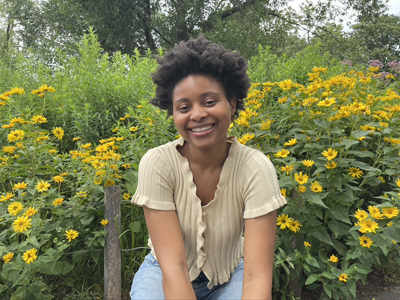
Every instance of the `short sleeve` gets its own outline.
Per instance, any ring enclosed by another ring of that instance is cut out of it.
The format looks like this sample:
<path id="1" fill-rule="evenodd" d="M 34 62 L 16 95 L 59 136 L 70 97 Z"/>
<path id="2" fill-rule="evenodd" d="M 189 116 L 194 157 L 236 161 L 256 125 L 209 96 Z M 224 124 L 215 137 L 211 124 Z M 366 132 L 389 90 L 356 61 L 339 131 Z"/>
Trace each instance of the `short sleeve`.
<path id="1" fill-rule="evenodd" d="M 284 197 L 281 194 L 275 169 L 271 161 L 261 152 L 256 151 L 245 164 L 243 178 L 243 193 L 245 208 L 243 217 L 246 219 L 253 218 L 267 214 L 285 205 L 286 201 Z"/>
<path id="2" fill-rule="evenodd" d="M 173 174 L 171 166 L 166 156 L 162 154 L 161 150 L 159 148 L 155 148 L 148 151 L 142 158 L 139 165 L 138 182 L 137 189 L 132 199 L 133 203 L 139 206 L 145 206 L 152 209 L 163 210 L 175 210 L 176 208 L 173 199 Z"/>

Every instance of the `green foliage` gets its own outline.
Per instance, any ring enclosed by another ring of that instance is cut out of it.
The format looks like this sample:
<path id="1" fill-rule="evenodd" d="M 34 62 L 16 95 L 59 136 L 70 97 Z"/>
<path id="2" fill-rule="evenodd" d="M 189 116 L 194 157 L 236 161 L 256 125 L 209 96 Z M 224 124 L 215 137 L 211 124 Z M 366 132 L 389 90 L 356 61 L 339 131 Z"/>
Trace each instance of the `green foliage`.
<path id="1" fill-rule="evenodd" d="M 400 225 L 399 221 L 400 161 L 399 151 L 400 121 L 399 116 L 400 96 L 397 92 L 399 85 L 398 78 L 387 78 L 382 80 L 379 74 L 350 71 L 334 76 L 329 75 L 327 68 L 314 67 L 307 84 L 298 83 L 289 79 L 277 82 L 254 83 L 246 103 L 246 108 L 235 122 L 232 133 L 240 137 L 239 141 L 262 151 L 269 156 L 276 168 L 282 193 L 288 201 L 278 218 L 278 235 L 274 277 L 275 295 L 297 296 L 296 290 L 290 290 L 294 282 L 298 289 L 305 287 L 310 289 L 323 288 L 321 299 L 354 299 L 356 295 L 356 283 L 361 280 L 365 283 L 367 274 L 387 259 L 388 255 L 396 257 L 400 254 L 399 239 Z"/>
<path id="2" fill-rule="evenodd" d="M 93 32 L 83 38 L 76 58 L 60 53 L 55 68 L 48 68 L 29 57 L 13 54 L 0 61 L 0 71 L 7 75 L 0 78 L 0 185 L 0 298 L 49 299 L 101 297 L 103 272 L 102 252 L 81 252 L 102 249 L 108 225 L 100 225 L 104 215 L 104 186 L 116 184 L 122 187 L 122 225 L 120 229 L 121 248 L 137 250 L 123 252 L 123 292 L 127 295 L 133 275 L 146 253 L 145 247 L 148 237 L 141 209 L 130 204 L 129 200 L 136 189 L 138 163 L 147 150 L 172 140 L 178 135 L 170 118 L 147 102 L 155 92 L 149 76 L 157 64 L 150 54 L 142 57 L 137 51 L 130 56 L 117 54 L 112 57 L 104 54 Z M 231 132 L 239 137 L 240 142 L 261 150 L 270 157 L 276 167 L 280 185 L 289 203 L 279 214 L 274 278 L 275 297 L 292 297 L 295 292 L 289 288 L 295 283 L 299 289 L 322 287 L 322 299 L 351 299 L 356 297 L 355 289 L 357 281 L 365 282 L 367 274 L 390 257 L 399 258 L 400 226 L 398 212 L 400 206 L 399 151 L 400 146 L 398 77 L 381 76 L 375 67 L 363 72 L 337 62 L 317 45 L 290 57 L 277 57 L 267 48 L 259 47 L 259 54 L 250 61 L 249 75 L 254 83 L 246 101 L 246 108 L 235 122 Z M 30 225 L 25 229 L 14 224 L 18 221 Z M 31 253 L 32 261 L 27 259 L 27 250 L 37 250 Z M 372 222 L 367 224 L 361 214 Z M 25 215 L 30 221 L 21 219 Z"/>

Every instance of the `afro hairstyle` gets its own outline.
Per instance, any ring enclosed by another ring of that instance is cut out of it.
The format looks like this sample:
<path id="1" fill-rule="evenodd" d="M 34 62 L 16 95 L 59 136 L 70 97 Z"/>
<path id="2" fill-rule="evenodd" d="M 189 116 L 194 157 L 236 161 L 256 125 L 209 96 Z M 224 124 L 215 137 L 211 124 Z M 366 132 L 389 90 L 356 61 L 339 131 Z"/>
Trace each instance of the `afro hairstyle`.
<path id="1" fill-rule="evenodd" d="M 235 115 L 231 118 L 235 118 L 238 113 L 244 106 L 243 101 L 247 96 L 248 91 L 250 87 L 250 80 L 246 72 L 248 67 L 246 60 L 238 53 L 226 49 L 222 46 L 211 42 L 202 36 L 199 36 L 196 40 L 192 39 L 186 42 L 182 41 L 169 52 L 162 57 L 158 57 L 157 60 L 159 67 L 152 76 L 153 81 L 156 85 L 155 98 L 151 99 L 150 103 L 168 111 L 168 116 L 172 115 L 173 108 L 172 101 L 172 97 L 173 91 L 177 83 L 190 75 L 201 75 L 210 76 L 222 84 L 228 101 L 232 101 L 235 97 L 237 102 Z"/>

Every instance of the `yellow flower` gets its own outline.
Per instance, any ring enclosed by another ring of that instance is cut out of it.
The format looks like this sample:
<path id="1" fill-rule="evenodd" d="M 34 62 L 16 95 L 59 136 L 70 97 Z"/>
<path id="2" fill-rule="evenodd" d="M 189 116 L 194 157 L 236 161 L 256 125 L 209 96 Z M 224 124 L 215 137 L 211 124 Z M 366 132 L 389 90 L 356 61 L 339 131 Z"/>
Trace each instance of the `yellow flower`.
<path id="1" fill-rule="evenodd" d="M 13 154 L 14 152 L 17 148 L 12 146 L 5 146 L 2 148 L 5 153 Z"/>
<path id="2" fill-rule="evenodd" d="M 336 263 L 340 260 L 337 259 L 339 258 L 337 257 L 336 256 L 332 254 L 329 260 L 330 260 L 330 262 Z"/>
<path id="3" fill-rule="evenodd" d="M 31 249 L 26 251 L 23 255 L 23 259 L 27 264 L 31 263 L 35 260 L 37 259 L 37 254 L 36 256 L 37 251 L 38 250 L 33 248 Z"/>
<path id="4" fill-rule="evenodd" d="M 87 143 L 80 146 L 83 147 L 81 148 L 87 149 L 91 147 L 93 145 L 91 143 Z"/>
<path id="5" fill-rule="evenodd" d="M 306 191 L 306 186 L 302 185 L 298 187 L 298 192 L 303 193 L 307 192 Z"/>
<path id="6" fill-rule="evenodd" d="M 291 151 L 289 151 L 285 149 L 281 149 L 283 150 L 279 150 L 275 155 L 274 153 L 274 156 L 279 158 L 283 158 L 287 157 L 290 152 Z"/>
<path id="7" fill-rule="evenodd" d="M 295 173 L 295 180 L 301 185 L 302 185 L 308 182 L 308 175 L 304 174 L 303 176 L 302 172 L 298 172 L 300 173 Z"/>
<path id="8" fill-rule="evenodd" d="M 389 227 L 393 226 L 393 222 L 391 220 L 387 225 L 387 227 Z"/>
<path id="9" fill-rule="evenodd" d="M 7 263 L 10 262 L 14 255 L 14 254 L 13 252 L 9 252 L 3 256 L 4 265 L 5 264 Z"/>
<path id="10" fill-rule="evenodd" d="M 25 189 L 28 185 L 28 184 L 24 182 L 22 182 L 14 184 L 13 189 L 14 190 L 21 190 Z"/>
<path id="11" fill-rule="evenodd" d="M 362 210 L 358 209 L 355 214 L 355 217 L 360 221 L 367 219 L 369 215 L 368 214 L 365 210 Z"/>
<path id="12" fill-rule="evenodd" d="M 296 144 L 297 143 L 297 139 L 293 139 L 289 140 L 289 141 L 284 143 L 284 146 L 292 146 Z"/>
<path id="13" fill-rule="evenodd" d="M 64 130 L 60 127 L 56 127 L 52 129 L 53 134 L 60 140 L 62 140 L 64 135 Z"/>
<path id="14" fill-rule="evenodd" d="M 375 222 L 370 219 L 365 219 L 367 220 L 363 220 L 359 222 L 358 221 L 358 226 L 360 226 L 360 227 L 359 231 L 363 233 L 369 232 L 370 233 L 376 233 L 376 229 L 380 228 L 379 227 L 378 223 Z"/>
<path id="15" fill-rule="evenodd" d="M 381 183 L 386 183 L 385 179 L 381 176 L 379 176 L 378 179 L 379 179 L 383 182 Z"/>
<path id="16" fill-rule="evenodd" d="M 31 221 L 32 220 L 27 217 L 29 216 L 21 216 L 23 217 L 18 217 L 14 222 L 12 226 L 15 232 L 22 233 L 32 227 Z"/>
<path id="17" fill-rule="evenodd" d="M 8 140 L 10 143 L 15 141 L 22 140 L 25 135 L 25 132 L 22 130 L 17 129 L 17 130 L 10 132 L 10 134 L 8 134 Z"/>
<path id="18" fill-rule="evenodd" d="M 328 163 L 324 165 L 327 169 L 335 169 L 337 167 L 337 163 L 333 161 L 332 162 L 328 162 Z"/>
<path id="19" fill-rule="evenodd" d="M 277 222 L 277 226 L 280 226 L 280 229 L 284 229 L 289 228 L 289 226 L 293 221 L 294 220 L 287 215 L 283 214 L 279 216 L 278 215 Z"/>
<path id="20" fill-rule="evenodd" d="M 132 132 L 136 132 L 138 130 L 138 126 L 134 126 L 130 128 L 131 133 Z"/>
<path id="21" fill-rule="evenodd" d="M 287 175 L 289 175 L 289 173 L 292 169 L 293 171 L 294 166 L 292 165 L 286 165 L 285 167 L 281 167 L 281 169 L 279 169 L 283 172 L 286 172 Z"/>
<path id="22" fill-rule="evenodd" d="M 36 115 L 34 116 L 33 116 L 31 120 L 34 124 L 39 123 L 46 123 L 47 121 L 47 119 L 41 115 Z"/>
<path id="23" fill-rule="evenodd" d="M 333 159 L 337 156 L 338 152 L 337 151 L 332 149 L 333 148 L 329 148 L 329 149 L 323 152 L 322 155 L 326 157 L 329 161 Z"/>
<path id="24" fill-rule="evenodd" d="M 316 181 L 314 182 L 312 182 L 311 185 L 311 191 L 313 191 L 315 193 L 323 192 L 321 191 L 323 190 L 321 185 Z"/>
<path id="25" fill-rule="evenodd" d="M 297 220 L 295 220 L 291 222 L 288 227 L 291 231 L 296 233 L 300 231 L 300 227 L 303 225 Z"/>
<path id="26" fill-rule="evenodd" d="M 35 187 L 38 192 L 43 192 L 47 191 L 50 186 L 50 185 L 47 181 L 41 180 Z"/>
<path id="27" fill-rule="evenodd" d="M 283 104 L 281 103 L 285 103 L 288 99 L 287 95 L 286 97 L 285 97 L 278 99 L 278 103 Z"/>
<path id="28" fill-rule="evenodd" d="M 338 275 L 339 281 L 346 282 L 347 282 L 348 276 L 344 273 L 342 273 L 339 277 Z"/>
<path id="29" fill-rule="evenodd" d="M 65 235 L 69 241 L 70 242 L 74 239 L 78 237 L 79 233 L 77 231 L 70 229 L 72 230 L 67 230 L 65 234 Z"/>
<path id="30" fill-rule="evenodd" d="M 106 225 L 109 223 L 108 219 L 104 219 L 101 221 L 101 225 L 105 226 Z"/>
<path id="31" fill-rule="evenodd" d="M 65 180 L 64 179 L 62 176 L 56 175 L 58 176 L 54 176 L 53 179 L 56 183 L 61 183 Z"/>
<path id="32" fill-rule="evenodd" d="M 244 135 L 243 136 L 243 137 L 238 139 L 239 142 L 244 145 L 248 142 L 247 141 L 251 140 L 256 136 L 253 134 L 246 134 Z"/>
<path id="33" fill-rule="evenodd" d="M 302 162 L 304 166 L 309 167 L 313 166 L 314 165 L 314 161 L 310 160 L 303 160 Z"/>
<path id="34" fill-rule="evenodd" d="M 110 179 L 106 181 L 105 186 L 112 186 L 116 183 L 115 182 L 114 180 L 110 180 Z"/>
<path id="35" fill-rule="evenodd" d="M 30 207 L 24 212 L 23 216 L 30 217 L 32 216 L 38 212 L 38 209 L 35 209 L 34 207 Z"/>
<path id="36" fill-rule="evenodd" d="M 129 169 L 131 166 L 131 164 L 128 164 L 126 163 L 121 166 L 125 169 Z"/>
<path id="37" fill-rule="evenodd" d="M 363 170 L 362 172 L 359 168 L 353 167 L 350 167 L 348 170 L 350 176 L 351 174 L 351 177 L 354 177 L 361 178 L 363 174 Z"/>
<path id="38" fill-rule="evenodd" d="M 9 204 L 8 209 L 9 214 L 15 216 L 23 209 L 23 207 L 22 203 L 18 202 L 11 202 L 13 203 Z"/>
<path id="39" fill-rule="evenodd" d="M 335 98 L 325 98 L 327 99 L 318 102 L 317 105 L 317 106 L 324 107 L 328 107 L 336 103 L 336 102 Z"/>
<path id="40" fill-rule="evenodd" d="M 54 154 L 58 152 L 56 149 L 50 149 L 48 151 L 50 154 Z"/>
<path id="41" fill-rule="evenodd" d="M 383 216 L 380 211 L 376 206 L 369 206 L 368 208 L 369 214 L 370 212 L 371 217 L 378 220 L 383 219 Z"/>
<path id="42" fill-rule="evenodd" d="M 311 247 L 311 244 L 306 241 L 304 241 L 304 246 L 307 247 Z"/>
<path id="43" fill-rule="evenodd" d="M 261 130 L 269 130 L 271 126 L 271 125 L 274 121 L 275 120 L 271 120 L 267 119 L 267 121 L 262 121 L 262 123 L 260 125 Z"/>
<path id="44" fill-rule="evenodd" d="M 400 187 L 400 179 L 399 177 L 396 181 L 397 186 Z M 399 154 L 400 156 L 400 151 Z"/>
<path id="45" fill-rule="evenodd" d="M 131 196 L 130 195 L 129 193 L 124 193 L 123 198 L 125 200 L 129 200 Z"/>
<path id="46" fill-rule="evenodd" d="M 280 188 L 280 191 L 282 195 L 282 196 L 286 198 L 286 191 L 287 193 L 286 189 L 282 188 L 281 190 Z"/>
<path id="47" fill-rule="evenodd" d="M 360 237 L 359 238 L 359 242 L 362 247 L 370 248 L 373 243 L 373 241 L 369 238 L 364 235 Z"/>
<path id="48" fill-rule="evenodd" d="M 61 205 L 64 200 L 62 197 L 60 198 L 55 199 L 52 203 L 53 206 L 57 206 Z"/>
<path id="49" fill-rule="evenodd" d="M 3 202 L 9 200 L 13 197 L 15 196 L 15 194 L 7 192 L 5 196 L 0 196 L 0 202 Z"/>
<path id="50" fill-rule="evenodd" d="M 396 207 L 390 207 L 386 208 L 382 208 L 383 215 L 389 219 L 396 217 L 399 215 L 399 209 Z"/>
<path id="51" fill-rule="evenodd" d="M 77 141 L 81 140 L 81 137 L 74 137 L 72 141 Z"/>

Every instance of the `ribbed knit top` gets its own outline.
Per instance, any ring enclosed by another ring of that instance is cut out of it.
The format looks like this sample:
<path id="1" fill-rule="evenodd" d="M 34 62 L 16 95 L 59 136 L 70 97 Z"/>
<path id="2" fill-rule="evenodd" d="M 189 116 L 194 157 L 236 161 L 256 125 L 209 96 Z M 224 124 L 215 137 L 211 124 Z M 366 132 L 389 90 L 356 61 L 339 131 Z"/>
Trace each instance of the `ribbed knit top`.
<path id="1" fill-rule="evenodd" d="M 205 206 L 201 206 L 201 200 L 197 197 L 196 188 L 191 170 L 187 159 L 180 154 L 176 147 L 183 145 L 185 141 L 181 138 L 148 151 L 140 161 L 138 187 L 131 201 L 137 205 L 159 210 L 176 210 L 183 237 L 189 271 L 189 276 L 191 281 L 195 280 L 202 270 L 209 280 L 208 288 L 227 282 L 243 255 L 244 241 L 243 237 L 244 219 L 253 218 L 264 215 L 281 207 L 286 204 L 285 198 L 281 195 L 274 166 L 264 154 L 256 150 L 240 144 L 235 137 L 228 137 L 227 141 L 231 143 L 228 155 L 223 166 L 214 199 Z M 155 259 L 156 254 L 150 238 L 148 244 Z"/>

